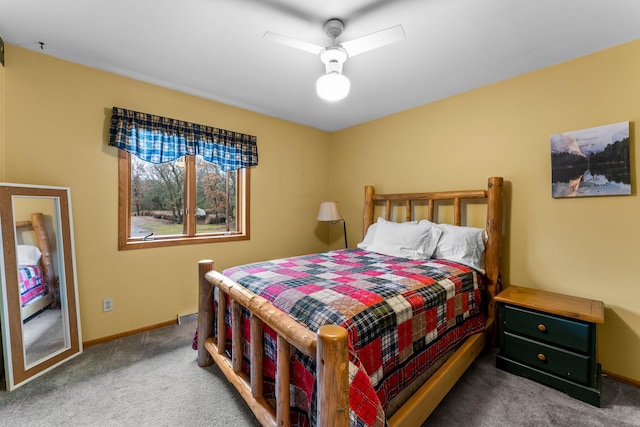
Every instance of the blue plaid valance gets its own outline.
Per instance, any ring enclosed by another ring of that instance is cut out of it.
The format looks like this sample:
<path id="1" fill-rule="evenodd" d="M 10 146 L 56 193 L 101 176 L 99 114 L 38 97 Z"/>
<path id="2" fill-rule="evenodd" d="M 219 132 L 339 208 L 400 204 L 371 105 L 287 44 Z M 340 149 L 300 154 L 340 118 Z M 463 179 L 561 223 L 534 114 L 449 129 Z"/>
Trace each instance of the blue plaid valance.
<path id="1" fill-rule="evenodd" d="M 258 165 L 258 158 L 256 137 L 231 131 L 125 109 L 113 106 L 109 144 L 137 156 L 142 160 L 156 164 L 173 161 L 184 155 L 199 155 L 206 161 L 216 164 L 225 172 Z"/>

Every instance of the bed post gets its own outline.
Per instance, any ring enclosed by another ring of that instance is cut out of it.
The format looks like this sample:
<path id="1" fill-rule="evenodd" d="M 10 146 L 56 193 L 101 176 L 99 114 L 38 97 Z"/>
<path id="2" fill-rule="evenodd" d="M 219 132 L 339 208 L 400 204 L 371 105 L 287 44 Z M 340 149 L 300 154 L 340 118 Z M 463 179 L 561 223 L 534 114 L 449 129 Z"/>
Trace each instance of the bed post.
<path id="1" fill-rule="evenodd" d="M 501 285 L 500 268 L 502 252 L 502 239 L 503 177 L 491 177 L 488 181 L 488 187 L 487 204 L 488 208 L 486 229 L 488 234 L 487 246 L 487 251 L 485 255 L 485 275 L 487 279 L 486 289 L 489 295 L 489 301 L 487 309 L 488 321 L 492 321 L 497 319 L 497 308 L 494 301 L 494 297 L 500 292 Z M 496 322 L 493 329 L 489 331 L 488 343 L 493 342 Z"/>
<path id="2" fill-rule="evenodd" d="M 363 239 L 366 234 L 368 229 L 368 228 L 373 222 L 374 205 L 373 198 L 375 191 L 373 186 L 365 186 L 364 210 L 363 215 Z"/>
<path id="3" fill-rule="evenodd" d="M 44 272 L 46 284 L 54 296 L 54 308 L 60 307 L 60 301 L 58 285 L 53 264 L 50 241 L 44 222 L 44 215 L 41 213 L 31 213 L 31 224 L 33 229 L 40 249 L 42 254 L 41 261 Z"/>
<path id="4" fill-rule="evenodd" d="M 327 325 L 320 328 L 318 333 L 316 367 L 317 373 L 317 393 L 318 411 L 317 426 L 345 427 L 349 426 L 349 368 L 347 334 L 345 329 L 337 325 Z"/>
<path id="5" fill-rule="evenodd" d="M 199 269 L 199 298 L 197 331 L 198 363 L 199 367 L 205 367 L 213 364 L 213 359 L 205 347 L 206 340 L 212 335 L 213 325 L 213 304 L 212 300 L 213 294 L 213 285 L 206 280 L 205 274 L 214 269 L 214 262 L 211 260 L 201 260 L 198 265 Z"/>

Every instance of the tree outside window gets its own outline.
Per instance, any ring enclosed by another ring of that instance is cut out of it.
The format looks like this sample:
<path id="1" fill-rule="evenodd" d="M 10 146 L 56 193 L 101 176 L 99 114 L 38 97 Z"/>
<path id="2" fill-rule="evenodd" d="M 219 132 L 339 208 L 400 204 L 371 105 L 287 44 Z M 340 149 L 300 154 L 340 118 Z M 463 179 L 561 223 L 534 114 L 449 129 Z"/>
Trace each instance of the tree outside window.
<path id="1" fill-rule="evenodd" d="M 248 239 L 248 215 L 249 173 L 247 168 L 224 173 L 218 165 L 207 162 L 198 156 L 183 156 L 174 161 L 158 164 L 152 164 L 122 150 L 120 154 L 120 220 L 119 249 L 128 249 Z"/>

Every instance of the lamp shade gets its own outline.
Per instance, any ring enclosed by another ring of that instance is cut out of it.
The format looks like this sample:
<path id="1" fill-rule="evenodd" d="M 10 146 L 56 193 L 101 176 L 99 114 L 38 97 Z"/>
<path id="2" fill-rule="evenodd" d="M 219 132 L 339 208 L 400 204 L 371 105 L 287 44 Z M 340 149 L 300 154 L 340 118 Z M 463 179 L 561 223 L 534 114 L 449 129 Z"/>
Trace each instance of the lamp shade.
<path id="1" fill-rule="evenodd" d="M 316 88 L 318 96 L 323 99 L 329 101 L 337 101 L 343 99 L 348 95 L 350 88 L 350 82 L 347 77 L 337 72 L 330 72 L 323 75 L 316 81 Z"/>
<path id="2" fill-rule="evenodd" d="M 318 221 L 338 221 L 344 219 L 341 215 L 338 210 L 336 202 L 327 201 L 321 203 L 317 218 Z"/>

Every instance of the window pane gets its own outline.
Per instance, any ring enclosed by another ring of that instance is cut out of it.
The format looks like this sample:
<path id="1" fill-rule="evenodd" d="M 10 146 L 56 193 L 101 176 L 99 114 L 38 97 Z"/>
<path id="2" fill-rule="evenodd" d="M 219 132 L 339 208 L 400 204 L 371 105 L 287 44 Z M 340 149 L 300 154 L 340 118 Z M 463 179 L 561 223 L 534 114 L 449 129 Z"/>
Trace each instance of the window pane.
<path id="1" fill-rule="evenodd" d="M 219 166 L 205 161 L 200 156 L 196 156 L 196 234 L 215 233 L 233 233 L 237 232 L 236 221 L 236 211 L 237 201 L 236 192 L 237 172 L 223 172 Z"/>
<path id="2" fill-rule="evenodd" d="M 138 157 L 131 155 L 131 224 L 130 237 L 144 237 L 153 233 L 153 236 L 180 235 L 184 233 L 183 221 L 184 203 L 184 192 L 185 162 L 183 157 L 175 161 L 161 164 L 153 164 L 140 160 Z"/>

